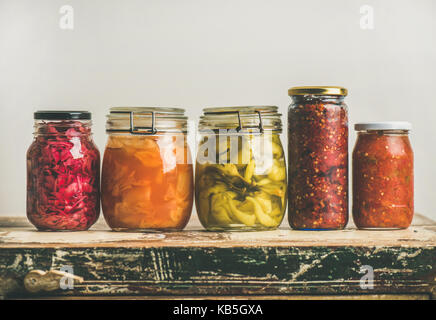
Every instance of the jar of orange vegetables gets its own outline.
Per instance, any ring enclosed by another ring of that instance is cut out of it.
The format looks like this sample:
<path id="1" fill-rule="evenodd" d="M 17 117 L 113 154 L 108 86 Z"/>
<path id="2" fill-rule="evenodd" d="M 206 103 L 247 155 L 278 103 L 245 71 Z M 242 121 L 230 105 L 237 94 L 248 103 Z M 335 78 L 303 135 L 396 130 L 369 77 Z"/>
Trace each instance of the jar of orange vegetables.
<path id="1" fill-rule="evenodd" d="M 187 118 L 184 114 L 184 110 L 176 108 L 140 107 L 116 107 L 110 109 L 106 127 L 109 136 L 104 155 L 102 170 L 102 207 L 105 220 L 114 231 L 161 231 L 182 230 L 186 225 L 190 217 L 193 203 L 193 169 L 190 151 L 187 142 Z"/>

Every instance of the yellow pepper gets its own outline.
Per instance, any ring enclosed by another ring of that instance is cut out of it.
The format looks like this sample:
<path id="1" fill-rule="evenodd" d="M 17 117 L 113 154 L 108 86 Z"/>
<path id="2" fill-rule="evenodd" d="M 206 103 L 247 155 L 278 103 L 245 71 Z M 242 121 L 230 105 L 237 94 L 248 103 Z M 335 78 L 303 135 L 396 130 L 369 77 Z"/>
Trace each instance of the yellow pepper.
<path id="1" fill-rule="evenodd" d="M 277 224 L 276 220 L 272 218 L 268 215 L 264 213 L 261 206 L 257 200 L 251 197 L 249 197 L 245 198 L 253 203 L 254 211 L 256 217 L 259 222 L 263 225 L 267 227 L 275 227 L 278 225 Z"/>
<path id="2" fill-rule="evenodd" d="M 244 213 L 246 212 L 241 211 L 236 207 L 235 203 L 239 202 L 239 201 L 231 199 L 232 198 L 228 197 L 228 203 L 231 210 L 231 213 L 242 223 L 248 226 L 253 226 L 255 223 L 256 219 L 255 215 Z"/>

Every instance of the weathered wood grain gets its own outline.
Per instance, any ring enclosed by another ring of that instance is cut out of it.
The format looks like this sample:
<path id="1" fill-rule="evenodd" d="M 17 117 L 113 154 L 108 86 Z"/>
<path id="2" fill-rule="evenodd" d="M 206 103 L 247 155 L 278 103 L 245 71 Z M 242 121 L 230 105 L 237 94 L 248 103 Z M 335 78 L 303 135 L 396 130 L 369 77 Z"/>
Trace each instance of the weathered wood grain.
<path id="1" fill-rule="evenodd" d="M 412 227 L 407 230 L 393 231 L 360 231 L 350 228 L 342 231 L 313 232 L 284 229 L 269 232 L 223 233 L 204 232 L 194 225 L 187 232 L 147 234 L 131 233 L 118 233 L 98 228 L 91 232 L 59 233 L 43 233 L 34 231 L 31 227 L 0 227 L 0 295 L 11 297 L 39 297 L 25 292 L 22 280 L 30 270 L 59 270 L 64 266 L 72 266 L 76 275 L 84 278 L 84 283 L 75 285 L 73 290 L 59 290 L 44 294 L 50 296 L 204 296 L 212 295 L 237 296 L 354 295 L 370 295 L 401 294 L 435 298 L 436 256 L 436 226 L 432 223 Z M 375 274 L 374 289 L 361 289 L 360 280 L 363 275 L 359 269 L 365 265 L 372 266 Z"/>
<path id="2" fill-rule="evenodd" d="M 327 246 L 406 246 L 418 247 L 434 246 L 436 242 L 436 224 L 417 214 L 413 226 L 406 230 L 372 231 L 357 230 L 353 225 L 344 230 L 336 231 L 296 231 L 284 226 L 275 231 L 253 232 L 207 232 L 202 229 L 198 221 L 195 218 L 183 232 L 151 233 L 137 233 L 113 232 L 101 221 L 89 231 L 83 232 L 39 232 L 27 222 L 21 219 L 19 223 L 0 218 L 0 248 L 15 248 L 86 247 L 179 247 L 193 246 L 198 247 L 246 247 L 269 246 L 317 246 L 321 244 Z"/>

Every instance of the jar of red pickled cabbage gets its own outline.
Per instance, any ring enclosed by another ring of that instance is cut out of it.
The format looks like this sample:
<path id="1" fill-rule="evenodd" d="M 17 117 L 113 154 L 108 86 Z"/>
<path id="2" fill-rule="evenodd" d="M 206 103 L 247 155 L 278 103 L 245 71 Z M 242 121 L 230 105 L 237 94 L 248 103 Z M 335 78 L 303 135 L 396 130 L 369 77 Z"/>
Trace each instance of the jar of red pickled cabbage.
<path id="1" fill-rule="evenodd" d="M 320 230 L 343 229 L 348 221 L 348 114 L 344 98 L 347 94 L 347 89 L 340 87 L 292 87 L 288 92 L 293 101 L 288 110 L 288 159 L 289 163 L 288 208 L 288 219 L 292 228 L 303 230 Z"/>
<path id="2" fill-rule="evenodd" d="M 38 111 L 34 113 L 35 125 L 34 139 L 27 152 L 27 216 L 29 220 L 39 231 L 77 231 L 86 230 L 92 226 L 99 217 L 100 205 L 99 187 L 100 183 L 100 154 L 92 139 L 91 128 L 91 113 L 84 111 Z"/>
<path id="3" fill-rule="evenodd" d="M 411 124 L 407 122 L 378 122 L 376 123 L 359 123 L 355 125 L 355 130 L 359 132 L 353 154 L 353 221 L 359 229 L 403 229 L 410 226 L 414 212 L 414 184 L 413 161 L 413 151 L 409 139 L 408 134 L 411 129 Z"/>
<path id="4" fill-rule="evenodd" d="M 186 225 L 190 217 L 193 204 L 193 169 L 191 156 L 187 141 L 187 117 L 183 115 L 185 110 L 177 108 L 117 107 L 110 109 L 107 122 L 108 139 L 103 159 L 102 176 L 102 205 L 104 218 L 110 227 L 116 231 L 173 231 L 182 230 Z"/>

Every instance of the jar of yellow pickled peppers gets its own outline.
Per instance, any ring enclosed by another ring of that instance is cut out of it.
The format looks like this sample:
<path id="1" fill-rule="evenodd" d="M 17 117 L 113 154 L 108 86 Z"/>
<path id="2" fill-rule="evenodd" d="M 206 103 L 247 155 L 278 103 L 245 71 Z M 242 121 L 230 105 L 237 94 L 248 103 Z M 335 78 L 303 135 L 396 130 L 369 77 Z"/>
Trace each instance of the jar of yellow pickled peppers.
<path id="1" fill-rule="evenodd" d="M 282 128 L 281 115 L 275 106 L 252 106 L 248 107 L 235 107 L 205 108 L 199 122 L 200 141 L 196 159 L 195 186 L 196 206 L 199 219 L 202 224 L 207 230 L 220 231 L 246 231 L 269 230 L 276 229 L 282 221 L 286 209 L 287 191 L 287 180 L 284 153 L 280 138 Z"/>
<path id="2" fill-rule="evenodd" d="M 110 109 L 106 127 L 108 135 L 108 139 L 103 159 L 101 191 L 103 215 L 106 221 L 111 228 L 116 231 L 165 231 L 180 230 L 185 227 L 190 217 L 193 203 L 193 169 L 190 152 L 187 142 L 187 118 L 184 114 L 184 110 L 176 108 L 138 107 L 117 107 Z"/>

